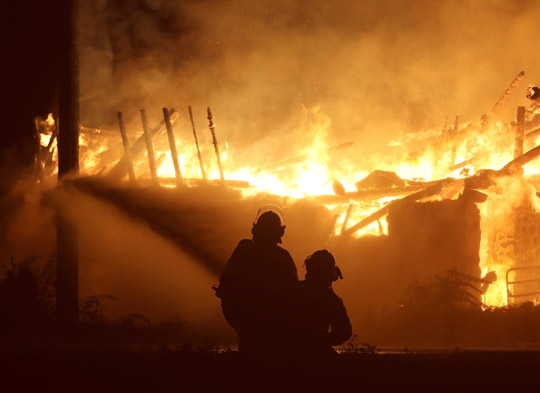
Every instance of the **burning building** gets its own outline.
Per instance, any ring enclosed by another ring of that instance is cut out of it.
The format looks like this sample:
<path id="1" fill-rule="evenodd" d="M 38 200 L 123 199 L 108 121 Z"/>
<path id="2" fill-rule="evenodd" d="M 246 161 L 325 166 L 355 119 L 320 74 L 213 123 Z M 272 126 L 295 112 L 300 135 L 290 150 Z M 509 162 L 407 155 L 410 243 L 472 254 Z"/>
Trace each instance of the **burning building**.
<path id="1" fill-rule="evenodd" d="M 215 2 L 175 5 L 142 0 L 131 4 L 105 1 L 82 5 L 81 80 L 82 117 L 79 130 L 80 178 L 62 183 L 83 202 L 90 196 L 106 203 L 137 222 L 141 222 L 189 256 L 189 263 L 205 269 L 205 286 L 215 279 L 238 238 L 244 237 L 258 205 L 269 201 L 284 206 L 287 223 L 286 243 L 298 264 L 316 248 L 328 247 L 337 255 L 346 277 L 342 286 L 347 298 L 379 308 L 399 305 L 399 297 L 411 282 L 453 270 L 476 280 L 479 303 L 496 306 L 537 299 L 539 182 L 537 159 L 540 134 L 535 89 L 528 89 L 533 106 L 519 110 L 514 122 L 502 121 L 501 111 L 514 112 L 524 74 L 519 73 L 497 101 L 497 95 L 522 63 L 509 58 L 494 71 L 492 58 L 458 51 L 476 23 L 454 23 L 479 12 L 487 18 L 502 15 L 501 9 L 471 5 L 460 9 L 452 2 L 428 5 L 401 19 L 402 4 L 352 7 L 348 16 L 340 19 L 323 4 L 282 13 L 270 2 L 255 7 L 239 3 L 230 9 Z M 55 183 L 58 170 L 58 114 L 35 119 L 35 171 L 40 185 Z M 117 235 L 103 223 L 94 227 L 99 239 Z M 530 26 L 528 12 L 509 6 L 522 23 L 514 26 Z M 528 35 L 516 27 L 510 34 L 505 48 L 514 47 L 517 38 Z M 488 89 L 490 106 L 471 105 Z M 69 209 L 77 222 L 90 221 L 79 209 Z M 372 141 L 384 134 L 393 140 L 382 148 Z M 488 88 L 477 80 L 483 72 L 494 82 Z M 504 57 L 504 49 L 489 48 L 497 59 Z M 442 23 L 452 33 L 450 41 L 439 29 Z M 461 114 L 446 121 L 442 110 Z M 490 27 L 483 30 L 485 38 L 499 33 Z M 443 108 L 448 96 L 456 96 L 449 108 Z M 91 245 L 98 249 L 97 243 L 83 242 L 81 253 Z M 457 68 L 467 83 L 456 83 Z M 428 41 L 426 31 L 436 31 L 435 39 Z M 88 269 L 97 277 L 102 266 Z M 97 221 L 102 205 L 92 210 Z M 96 284 L 92 285 L 107 294 L 108 288 Z M 454 103 L 461 100 L 469 104 L 465 108 Z M 351 34 L 361 24 L 362 33 Z M 459 24 L 467 32 L 455 31 Z M 398 132 L 395 124 L 405 125 Z"/>
<path id="2" fill-rule="evenodd" d="M 189 247 L 189 234 L 147 213 L 144 202 L 133 201 L 133 193 L 124 188 L 113 190 L 123 184 L 137 188 L 151 186 L 184 190 L 183 197 L 192 198 L 199 189 L 215 190 L 207 202 L 224 201 L 245 212 L 245 207 L 266 201 L 280 203 L 293 217 L 304 203 L 304 217 L 296 217 L 295 224 L 316 241 L 306 242 L 313 248 L 323 245 L 334 247 L 343 260 L 342 265 L 353 269 L 367 259 L 378 260 L 380 271 L 393 271 L 394 279 L 380 277 L 377 285 L 391 285 L 394 301 L 412 281 L 454 270 L 477 280 L 483 304 L 496 306 L 526 300 L 537 302 L 539 253 L 535 239 L 538 229 L 538 173 L 532 163 L 540 155 L 537 107 L 519 108 L 517 122 L 505 125 L 492 117 L 524 76 L 521 72 L 489 113 L 461 126 L 457 116 L 453 126 L 430 132 L 424 147 L 401 158 L 370 174 L 352 159 L 337 159 L 340 153 L 353 146 L 353 141 L 330 146 L 326 138 L 329 121 L 318 109 L 307 110 L 300 130 L 310 141 L 297 156 L 258 167 L 245 167 L 235 159 L 234 146 L 218 143 L 218 131 L 210 107 L 207 112 L 208 132 L 202 127 L 196 128 L 192 108 L 182 114 L 174 110 L 163 109 L 164 119 L 151 129 L 142 110 L 142 126 L 124 124 L 122 113 L 118 113 L 118 131 L 80 128 L 81 171 L 87 179 L 74 182 L 78 188 L 115 202 L 131 215 L 142 217 L 156 230 L 178 240 L 180 247 Z M 56 128 L 54 119 L 50 115 L 46 120 L 36 119 L 36 133 L 40 146 L 36 153 L 36 174 L 43 181 L 56 172 Z M 194 255 L 202 257 L 212 273 L 217 275 L 227 256 L 224 250 L 213 255 L 195 247 Z M 365 236 L 380 237 L 379 245 L 360 257 L 353 252 L 355 242 L 362 243 Z M 211 137 L 206 144 L 198 142 L 203 131 Z M 304 255 L 309 253 L 309 247 L 301 247 Z M 352 183 L 357 190 L 346 191 Z M 164 203 L 172 202 L 162 195 Z M 316 212 L 317 219 L 308 219 Z M 140 193 L 150 192 L 146 187 Z M 305 243 L 296 238 L 293 242 Z"/>

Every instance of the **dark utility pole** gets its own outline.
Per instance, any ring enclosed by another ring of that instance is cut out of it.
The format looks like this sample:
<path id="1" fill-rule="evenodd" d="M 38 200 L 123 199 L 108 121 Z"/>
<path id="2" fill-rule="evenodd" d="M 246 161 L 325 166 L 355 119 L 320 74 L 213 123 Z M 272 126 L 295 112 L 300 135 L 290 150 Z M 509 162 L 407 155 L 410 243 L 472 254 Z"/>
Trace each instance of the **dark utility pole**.
<path id="1" fill-rule="evenodd" d="M 58 177 L 60 186 L 63 178 L 68 175 L 77 175 L 79 171 L 79 81 L 78 36 L 79 29 L 78 6 L 79 0 L 61 0 L 62 21 L 60 26 L 61 34 L 60 42 L 61 52 L 59 59 L 59 122 L 58 147 Z M 57 213 L 57 266 L 56 299 L 56 317 L 61 327 L 68 328 L 76 326 L 78 319 L 79 290 L 78 285 L 78 230 L 59 209 Z"/>

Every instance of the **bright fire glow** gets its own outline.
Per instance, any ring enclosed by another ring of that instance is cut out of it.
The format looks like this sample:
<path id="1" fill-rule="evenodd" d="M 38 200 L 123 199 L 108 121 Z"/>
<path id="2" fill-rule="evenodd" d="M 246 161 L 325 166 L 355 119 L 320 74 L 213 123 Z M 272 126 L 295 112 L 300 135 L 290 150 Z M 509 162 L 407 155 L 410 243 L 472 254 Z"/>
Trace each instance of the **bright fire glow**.
<path id="1" fill-rule="evenodd" d="M 331 129 L 331 120 L 318 108 L 308 109 L 305 122 L 291 132 L 302 135 L 303 145 L 290 147 L 296 160 L 285 162 L 283 166 L 268 167 L 269 162 L 261 162 L 259 167 L 244 166 L 236 158 L 234 147 L 227 141 L 220 146 L 220 156 L 226 179 L 243 180 L 249 182 L 251 186 L 242 190 L 244 197 L 265 192 L 294 199 L 309 197 L 317 200 L 317 196 L 334 195 L 332 184 L 337 179 L 349 194 L 356 192 L 355 184 L 376 169 L 392 171 L 404 180 L 427 181 L 448 178 L 462 178 L 472 175 L 479 169 L 500 169 L 513 159 L 514 133 L 513 128 L 500 122 L 492 122 L 486 125 L 478 121 L 462 125 L 460 133 L 454 137 L 442 136 L 440 130 L 430 130 L 415 134 L 401 135 L 389 145 L 404 147 L 400 160 L 395 154 L 381 155 L 368 160 L 363 157 L 328 151 L 332 145 L 328 142 Z M 484 298 L 487 305 L 501 305 L 506 303 L 505 272 L 515 264 L 511 250 L 501 248 L 511 236 L 511 210 L 519 205 L 525 195 L 530 195 L 535 191 L 520 178 L 507 180 L 502 178 L 497 186 L 505 192 L 487 192 L 489 196 L 486 203 L 480 204 L 482 236 L 480 250 L 480 265 L 483 275 L 492 270 L 497 273 L 498 279 L 489 289 Z M 103 157 L 113 144 L 119 144 L 120 136 L 113 140 L 98 130 L 81 132 L 81 172 L 92 174 L 102 171 L 107 164 Z M 349 203 L 354 202 L 347 228 L 402 196 L 389 196 L 367 200 L 354 200 L 354 194 L 331 203 L 325 202 L 326 207 L 339 217 L 336 223 L 336 234 L 340 233 Z M 191 141 L 177 142 L 180 165 L 183 177 L 189 179 L 202 177 L 196 149 Z M 154 143 L 159 178 L 174 178 L 175 173 L 165 131 Z M 207 179 L 219 179 L 220 175 L 213 144 L 200 144 Z M 357 232 L 355 236 L 387 233 L 386 219 L 374 222 Z M 149 178 L 148 162 L 146 155 L 135 163 L 135 171 L 138 178 Z M 405 148 L 412 138 L 419 142 L 423 139 L 437 140 L 415 153 L 408 152 Z M 539 161 L 533 161 L 524 167 L 525 175 L 539 175 L 540 171 Z M 462 191 L 462 185 L 454 186 L 442 195 L 454 199 Z M 539 145 L 539 136 L 525 140 L 524 151 Z M 535 210 L 540 211 L 540 199 L 533 196 Z M 47 121 L 55 122 L 50 115 Z M 49 141 L 42 139 L 43 146 Z"/>

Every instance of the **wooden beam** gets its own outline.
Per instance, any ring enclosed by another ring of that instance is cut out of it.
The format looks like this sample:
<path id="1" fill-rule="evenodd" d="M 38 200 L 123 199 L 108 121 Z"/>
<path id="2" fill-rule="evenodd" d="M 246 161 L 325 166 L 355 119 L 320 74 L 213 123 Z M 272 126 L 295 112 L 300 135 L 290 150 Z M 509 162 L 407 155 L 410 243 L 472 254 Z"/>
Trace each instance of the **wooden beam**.
<path id="1" fill-rule="evenodd" d="M 129 141 L 127 135 L 123 118 L 122 112 L 117 112 L 117 116 L 119 124 L 119 128 L 123 145 L 124 151 L 124 155 L 126 162 L 127 167 L 130 181 L 135 182 L 136 181 L 134 169 L 129 145 Z"/>
<path id="2" fill-rule="evenodd" d="M 175 175 L 177 180 L 177 186 L 179 187 L 183 184 L 182 179 L 182 175 L 179 163 L 178 156 L 175 139 L 170 118 L 169 112 L 167 108 L 163 108 L 164 121 L 165 121 L 167 132 L 170 150 L 172 160 L 175 171 Z"/>
<path id="3" fill-rule="evenodd" d="M 141 115 L 141 119 L 143 130 L 143 134 L 144 136 L 147 153 L 149 163 L 149 167 L 151 175 L 152 180 L 155 185 L 159 185 L 159 181 L 157 173 L 157 169 L 152 141 L 152 138 L 150 134 L 150 130 L 148 126 L 148 122 L 146 112 L 143 108 L 140 111 Z"/>
<path id="4" fill-rule="evenodd" d="M 117 180 L 121 180 L 128 172 L 128 166 L 127 159 L 124 154 L 117 163 L 110 171 L 106 176 L 110 179 Z M 144 152 L 145 148 L 145 138 L 142 134 L 130 148 L 131 155 L 133 160 L 137 160 Z M 164 131 L 166 126 L 163 119 L 158 125 L 149 131 L 150 138 L 152 138 L 156 135 Z M 171 124 L 174 124 L 178 117 L 178 113 L 174 109 L 170 109 L 169 114 L 170 114 Z"/>
<path id="5" fill-rule="evenodd" d="M 510 84 L 501 97 L 494 105 L 489 112 L 489 115 L 492 116 L 497 114 L 505 102 L 506 102 L 523 78 L 526 72 L 522 71 L 514 78 L 514 79 Z"/>
<path id="6" fill-rule="evenodd" d="M 425 189 L 397 200 L 392 201 L 382 208 L 363 219 L 354 225 L 343 232 L 342 231 L 342 236 L 348 236 L 370 224 L 378 220 L 387 214 L 390 206 L 400 203 L 410 202 L 429 197 L 437 194 L 441 192 L 443 187 L 442 182 L 437 183 Z"/>
<path id="7" fill-rule="evenodd" d="M 216 135 L 215 130 L 215 124 L 213 121 L 213 116 L 210 107 L 207 107 L 207 118 L 209 122 L 209 128 L 211 132 L 214 147 L 218 166 L 220 175 L 220 179 L 223 181 L 225 180 L 221 160 L 219 148 L 219 146 Z"/>
<path id="8" fill-rule="evenodd" d="M 540 156 L 540 145 L 539 145 L 511 161 L 498 171 L 499 176 L 512 175 L 519 171 L 524 165 Z"/>
<path id="9" fill-rule="evenodd" d="M 366 201 L 378 199 L 386 197 L 391 197 L 409 195 L 416 191 L 424 189 L 439 183 L 446 187 L 454 186 L 458 184 L 463 184 L 463 179 L 446 178 L 438 180 L 426 182 L 419 182 L 407 181 L 408 185 L 404 187 L 397 187 L 381 188 L 370 190 L 355 192 L 348 192 L 341 195 L 333 195 L 329 194 L 325 195 L 321 195 L 307 196 L 306 199 L 323 204 L 334 204 L 345 203 L 351 200 Z"/>
<path id="10" fill-rule="evenodd" d="M 341 229 L 340 234 L 343 234 L 345 231 L 347 227 L 350 216 L 352 212 L 353 206 L 352 200 L 348 205 L 346 213 Z"/>
<path id="11" fill-rule="evenodd" d="M 195 143 L 197 151 L 198 159 L 200 166 L 202 179 L 206 181 L 206 176 L 203 162 L 202 157 L 199 146 L 198 139 L 195 126 L 193 115 L 192 108 L 191 106 L 188 106 L 188 110 L 192 127 L 192 131 L 194 136 Z"/>

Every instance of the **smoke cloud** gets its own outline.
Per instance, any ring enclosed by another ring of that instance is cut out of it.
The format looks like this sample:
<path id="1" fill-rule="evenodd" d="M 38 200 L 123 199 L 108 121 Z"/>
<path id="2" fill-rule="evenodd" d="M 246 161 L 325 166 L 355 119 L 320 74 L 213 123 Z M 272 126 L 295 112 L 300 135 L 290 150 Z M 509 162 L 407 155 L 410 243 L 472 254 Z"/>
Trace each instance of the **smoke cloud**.
<path id="1" fill-rule="evenodd" d="M 528 74 L 500 115 L 507 120 L 513 119 L 516 105 L 525 105 L 524 90 L 527 85 L 540 80 L 536 65 L 540 55 L 532 48 L 540 12 L 534 1 L 497 0 L 488 3 L 472 1 L 365 1 L 361 2 L 289 1 L 147 1 L 103 1 L 83 5 L 81 71 L 83 124 L 114 127 L 114 113 L 120 109 L 131 117 L 133 128 L 138 130 L 138 109 L 145 107 L 158 121 L 161 106 L 177 107 L 183 113 L 187 105 L 193 105 L 199 130 L 205 128 L 205 106 L 213 107 L 221 138 L 244 153 L 241 158 L 244 165 L 254 165 L 285 157 L 304 143 L 302 136 L 292 133 L 302 115 L 302 107 L 318 107 L 331 118 L 332 131 L 328 142 L 357 141 L 351 156 L 383 146 L 400 132 L 416 131 L 428 127 L 442 127 L 446 114 L 451 120 L 456 113 L 464 120 L 478 118 L 495 103 L 509 83 L 523 68 Z M 266 155 L 247 153 L 257 149 L 257 143 L 266 146 Z M 182 127 L 189 131 L 187 120 Z"/>

